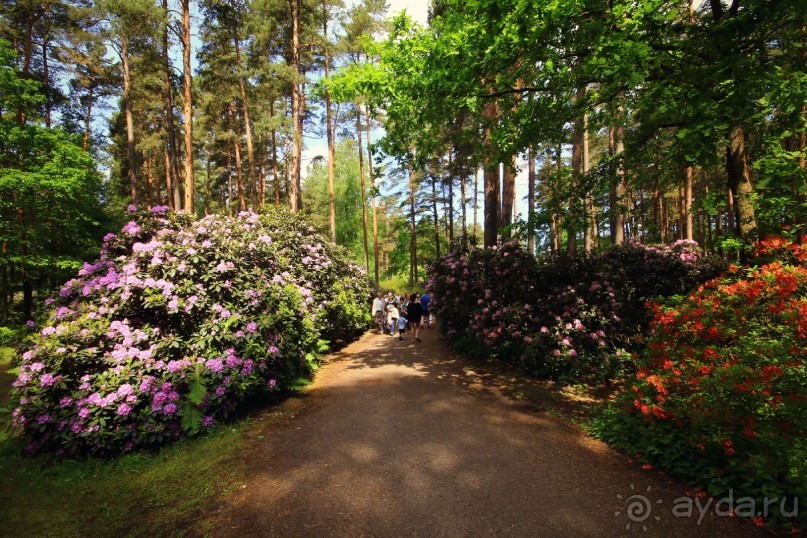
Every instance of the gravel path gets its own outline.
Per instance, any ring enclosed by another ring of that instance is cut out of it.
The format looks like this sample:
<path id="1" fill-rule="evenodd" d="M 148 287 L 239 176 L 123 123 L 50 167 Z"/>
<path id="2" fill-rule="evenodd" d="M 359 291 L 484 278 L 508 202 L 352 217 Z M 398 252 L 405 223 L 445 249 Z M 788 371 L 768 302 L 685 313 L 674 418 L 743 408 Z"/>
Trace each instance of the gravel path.
<path id="1" fill-rule="evenodd" d="M 672 507 L 688 490 L 656 471 L 644 469 L 565 422 L 546 414 L 530 411 L 500 395 L 496 387 L 477 374 L 472 363 L 453 354 L 434 328 L 423 331 L 422 345 L 384 335 L 369 334 L 329 359 L 304 394 L 283 404 L 277 413 L 293 416 L 281 424 L 267 425 L 262 438 L 247 452 L 247 483 L 216 510 L 213 536 L 605 536 L 771 536 L 749 522 L 715 515 L 710 509 L 698 524 L 699 510 L 694 506 L 692 518 L 673 517 Z M 632 494 L 647 497 L 645 518 L 627 513 Z"/>

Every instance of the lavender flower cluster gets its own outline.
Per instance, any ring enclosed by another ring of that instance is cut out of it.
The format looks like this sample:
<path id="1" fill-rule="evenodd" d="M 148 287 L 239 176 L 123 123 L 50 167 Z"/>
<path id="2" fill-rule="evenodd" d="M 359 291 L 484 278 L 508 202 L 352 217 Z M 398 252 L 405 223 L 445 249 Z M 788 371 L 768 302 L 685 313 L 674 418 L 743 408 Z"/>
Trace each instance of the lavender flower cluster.
<path id="1" fill-rule="evenodd" d="M 282 211 L 264 215 L 242 213 L 236 217 L 210 216 L 197 222 L 160 206 L 144 212 L 130 206 L 131 219 L 118 234 L 107 234 L 98 260 L 85 266 L 48 302 L 50 317 L 30 348 L 22 356 L 20 373 L 13 387 L 18 403 L 11 420 L 15 429 L 29 438 L 28 451 L 54 450 L 58 453 L 115 452 L 164 442 L 213 427 L 253 392 L 287 389 L 297 378 L 309 374 L 326 340 L 353 339 L 367 324 L 365 309 L 349 308 L 355 303 L 361 304 L 369 292 L 363 272 L 298 218 Z M 341 327 L 341 334 L 333 334 L 333 327 Z"/>

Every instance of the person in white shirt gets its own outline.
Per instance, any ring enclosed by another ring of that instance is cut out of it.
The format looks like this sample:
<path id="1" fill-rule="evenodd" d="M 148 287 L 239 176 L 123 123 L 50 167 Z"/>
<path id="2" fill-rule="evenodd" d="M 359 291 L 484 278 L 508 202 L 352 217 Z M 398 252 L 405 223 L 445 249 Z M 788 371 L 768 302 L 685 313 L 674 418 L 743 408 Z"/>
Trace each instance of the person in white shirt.
<path id="1" fill-rule="evenodd" d="M 379 335 L 383 333 L 385 317 L 386 303 L 382 296 L 382 292 L 379 291 L 376 298 L 374 299 L 371 311 L 371 313 L 374 317 L 377 328 Z"/>
<path id="2" fill-rule="evenodd" d="M 397 320 L 399 316 L 399 312 L 394 303 L 389 303 L 386 308 L 387 308 L 387 316 L 386 321 L 390 331 L 390 336 L 394 336 L 397 324 Z"/>

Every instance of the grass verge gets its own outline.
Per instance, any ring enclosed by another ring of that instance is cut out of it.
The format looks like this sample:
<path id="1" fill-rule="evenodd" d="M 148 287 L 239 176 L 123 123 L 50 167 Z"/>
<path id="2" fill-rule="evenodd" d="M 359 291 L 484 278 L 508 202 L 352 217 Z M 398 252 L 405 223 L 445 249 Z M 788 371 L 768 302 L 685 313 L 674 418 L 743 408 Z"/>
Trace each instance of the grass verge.
<path id="1" fill-rule="evenodd" d="M 9 388 L 16 372 L 10 369 L 11 354 L 7 348 L 0 348 L 0 407 L 6 410 L 0 416 L 0 534 L 11 537 L 54 536 L 181 536 L 189 534 L 198 535 L 207 525 L 208 509 L 218 497 L 236 487 L 243 472 L 241 450 L 256 422 L 249 418 L 202 437 L 185 440 L 155 452 L 141 452 L 112 459 L 61 460 L 44 457 L 31 458 L 21 456 L 23 441 L 9 436 Z"/>

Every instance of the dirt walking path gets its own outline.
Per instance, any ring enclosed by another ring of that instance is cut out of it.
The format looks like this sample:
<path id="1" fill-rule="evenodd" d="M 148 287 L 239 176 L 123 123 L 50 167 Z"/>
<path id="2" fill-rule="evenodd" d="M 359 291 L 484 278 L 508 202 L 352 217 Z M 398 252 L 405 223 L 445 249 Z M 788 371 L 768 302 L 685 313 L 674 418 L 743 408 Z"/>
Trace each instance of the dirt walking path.
<path id="1" fill-rule="evenodd" d="M 699 523 L 699 508 L 693 503 L 692 518 L 673 517 L 672 508 L 687 489 L 653 470 L 646 470 L 560 419 L 527 409 L 499 395 L 494 385 L 481 381 L 474 364 L 453 354 L 436 329 L 424 330 L 422 345 L 384 335 L 368 334 L 328 360 L 304 395 L 282 405 L 294 407 L 294 417 L 279 426 L 269 426 L 247 456 L 247 483 L 217 509 L 213 536 L 526 536 L 771 536 L 749 522 L 707 513 Z"/>

